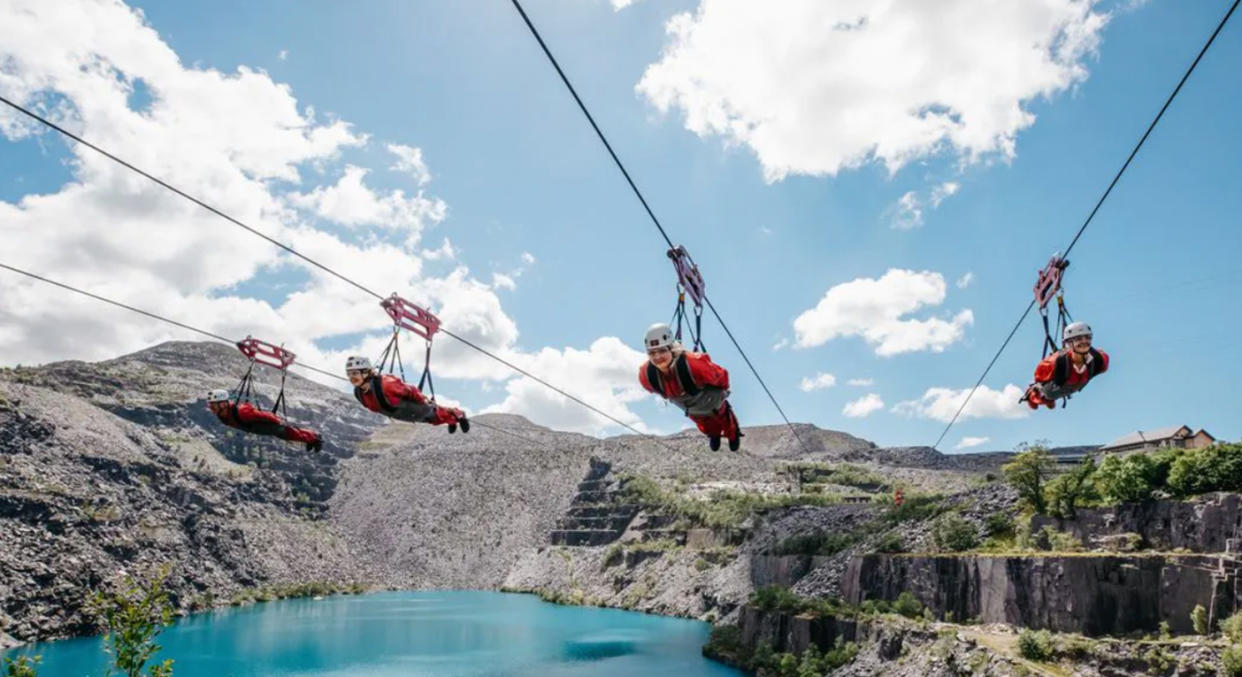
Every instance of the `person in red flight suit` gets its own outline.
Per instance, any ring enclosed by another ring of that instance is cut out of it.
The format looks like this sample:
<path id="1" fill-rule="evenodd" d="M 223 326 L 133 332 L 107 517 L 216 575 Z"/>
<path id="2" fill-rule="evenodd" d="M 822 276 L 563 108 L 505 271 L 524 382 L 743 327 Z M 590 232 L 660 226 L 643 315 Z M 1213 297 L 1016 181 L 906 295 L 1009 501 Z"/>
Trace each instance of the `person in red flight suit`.
<path id="1" fill-rule="evenodd" d="M 664 398 L 683 410 L 703 434 L 708 435 L 710 448 L 714 451 L 719 450 L 722 437 L 728 440 L 730 450 L 737 451 L 740 447 L 742 433 L 735 414 L 727 400 L 729 393 L 729 376 L 727 370 L 711 361 L 709 355 L 685 350 L 672 336 L 671 328 L 666 324 L 659 323 L 651 326 L 647 331 L 644 341 L 648 359 L 639 369 L 639 381 L 643 388 Z"/>
<path id="2" fill-rule="evenodd" d="M 219 389 L 208 392 L 208 407 L 224 424 L 248 433 L 277 437 L 284 440 L 305 443 L 307 451 L 319 451 L 323 444 L 321 436 L 314 431 L 290 426 L 274 413 L 261 410 L 248 403 L 234 404 L 227 390 Z"/>
<path id="3" fill-rule="evenodd" d="M 1090 326 L 1083 322 L 1074 322 L 1066 327 L 1063 333 L 1064 348 L 1043 359 L 1035 369 L 1035 383 L 1028 388 L 1025 398 L 1030 409 L 1036 409 L 1041 405 L 1054 409 L 1056 400 L 1073 394 L 1084 388 L 1091 379 L 1107 371 L 1109 364 L 1109 354 L 1092 347 L 1093 332 Z"/>
<path id="4" fill-rule="evenodd" d="M 428 423 L 434 425 L 447 424 L 449 433 L 455 433 L 459 425 L 463 433 L 469 433 L 470 423 L 463 410 L 440 406 L 429 400 L 415 387 L 390 374 L 381 375 L 373 367 L 369 358 L 355 356 L 347 358 L 346 373 L 354 388 L 354 397 L 367 409 L 398 420 L 414 423 Z"/>

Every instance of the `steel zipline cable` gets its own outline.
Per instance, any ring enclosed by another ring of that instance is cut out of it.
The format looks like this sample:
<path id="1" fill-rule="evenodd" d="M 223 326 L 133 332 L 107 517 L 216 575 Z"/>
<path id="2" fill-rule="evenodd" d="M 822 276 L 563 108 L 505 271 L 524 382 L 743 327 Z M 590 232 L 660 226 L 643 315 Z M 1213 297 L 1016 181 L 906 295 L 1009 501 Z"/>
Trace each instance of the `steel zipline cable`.
<path id="1" fill-rule="evenodd" d="M 382 301 L 384 296 L 370 289 L 353 279 L 246 224 L 238 219 L 194 196 L 143 170 L 5 97 L 0 95 L 0 102 L 70 139 L 85 146 L 199 206 L 315 267 Z M 527 377 L 626 429 L 672 450 L 665 442 L 632 426 L 482 347 L 442 327 L 440 331 L 450 337 Z"/>
<path id="2" fill-rule="evenodd" d="M 181 328 L 236 347 L 237 342 L 221 335 L 145 310 L 111 299 L 90 292 L 4 263 L 0 263 L 1 268 L 60 288 L 108 304 Z M 533 439 L 505 429 L 490 425 L 483 421 L 471 420 L 471 424 L 506 434 L 538 446 L 548 446 Z M 332 378 L 348 382 L 348 379 L 338 374 L 300 362 L 294 362 L 292 367 L 304 369 Z"/>
<path id="3" fill-rule="evenodd" d="M 1234 0 L 1230 7 L 1200 50 L 1130 153 L 1127 158 L 1061 255 L 1065 258 L 1077 243 L 1152 132 L 1206 53 L 1238 7 L 1242 0 Z M 1032 300 L 964 400 L 935 443 L 931 448 L 936 449 L 945 437 L 1009 343 L 1036 304 L 1035 300 Z"/>
<path id="4" fill-rule="evenodd" d="M 599 126 L 550 49 L 518 0 L 510 0 L 517 11 L 582 112 L 649 217 L 670 249 L 676 246 Z M 704 295 L 704 299 L 712 313 L 761 386 L 804 451 L 811 454 L 811 451 L 788 418 L 780 404 L 723 319 L 708 297 Z"/>

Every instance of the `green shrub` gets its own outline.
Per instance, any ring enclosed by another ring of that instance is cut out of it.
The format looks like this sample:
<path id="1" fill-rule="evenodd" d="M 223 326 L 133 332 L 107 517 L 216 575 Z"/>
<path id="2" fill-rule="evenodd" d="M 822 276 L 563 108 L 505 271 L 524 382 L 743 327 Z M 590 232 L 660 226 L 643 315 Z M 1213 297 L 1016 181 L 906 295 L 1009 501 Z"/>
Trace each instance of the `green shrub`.
<path id="1" fill-rule="evenodd" d="M 1168 477 L 1168 485 L 1174 495 L 1185 496 L 1215 491 L 1233 491 L 1242 490 L 1242 444 L 1218 444 L 1210 447 L 1182 453 L 1173 460 Z"/>
<path id="2" fill-rule="evenodd" d="M 721 625 L 711 628 L 708 642 L 703 648 L 703 654 L 709 657 L 718 658 L 738 658 L 744 648 L 742 644 L 740 627 L 733 625 Z"/>
<path id="3" fill-rule="evenodd" d="M 706 560 L 700 557 L 696 559 L 693 565 L 695 570 L 699 572 L 705 571 L 713 566 Z"/>
<path id="4" fill-rule="evenodd" d="M 1236 645 L 1228 648 L 1222 653 L 1221 660 L 1221 666 L 1224 674 L 1228 677 L 1242 677 L 1242 646 Z"/>
<path id="5" fill-rule="evenodd" d="M 985 521 L 985 532 L 988 537 L 1001 539 L 1006 538 L 1012 538 L 1015 533 L 1015 524 L 1013 518 L 1008 514 L 1003 512 L 989 514 Z"/>
<path id="6" fill-rule="evenodd" d="M 1170 624 L 1166 621 L 1162 621 L 1159 625 L 1159 635 L 1162 640 L 1168 640 L 1172 638 Z"/>
<path id="7" fill-rule="evenodd" d="M 1046 629 L 1037 631 L 1025 629 L 1019 633 L 1018 646 L 1020 655 L 1024 658 L 1035 661 L 1046 661 L 1053 655 L 1053 643 L 1051 635 Z"/>
<path id="8" fill-rule="evenodd" d="M 1150 456 L 1141 452 L 1123 457 L 1112 455 L 1106 456 L 1095 474 L 1095 484 L 1104 500 L 1111 503 L 1122 502 L 1138 502 L 1150 499 L 1153 490 L 1157 489 L 1160 471 L 1158 463 Z"/>
<path id="9" fill-rule="evenodd" d="M 1045 525 L 1036 539 L 1037 543 L 1041 548 L 1055 552 L 1075 552 L 1083 550 L 1083 544 L 1077 537 L 1070 533 L 1058 531 L 1049 525 Z"/>
<path id="10" fill-rule="evenodd" d="M 1220 630 L 1228 637 L 1230 641 L 1236 644 L 1242 644 L 1242 611 L 1238 611 L 1220 623 Z"/>
<path id="11" fill-rule="evenodd" d="M 827 532 L 817 530 L 810 533 L 786 538 L 775 547 L 774 554 L 781 555 L 810 555 L 831 556 L 847 549 L 857 543 L 860 539 L 860 535 L 855 533 Z"/>
<path id="12" fill-rule="evenodd" d="M 930 519 L 946 511 L 947 507 L 943 504 L 943 496 L 938 494 L 905 495 L 902 505 L 896 505 L 892 496 L 884 495 L 878 502 L 891 506 L 880 516 L 883 520 L 891 524 L 907 521 L 920 521 Z"/>
<path id="13" fill-rule="evenodd" d="M 750 598 L 750 605 L 765 611 L 775 611 L 796 612 L 800 610 L 803 601 L 786 587 L 776 585 L 761 588 L 753 592 Z"/>
<path id="14" fill-rule="evenodd" d="M 606 551 L 601 561 L 601 571 L 608 569 L 621 563 L 624 558 L 624 547 L 618 544 L 614 544 Z"/>
<path id="15" fill-rule="evenodd" d="M 975 547 L 978 543 L 975 527 L 956 513 L 951 512 L 940 516 L 934 523 L 932 533 L 934 542 L 939 550 L 957 552 L 968 550 Z"/>
<path id="16" fill-rule="evenodd" d="M 876 545 L 875 550 L 882 553 L 899 553 L 907 551 L 903 535 L 898 530 L 892 530 L 881 536 Z"/>
<path id="17" fill-rule="evenodd" d="M 1192 625 L 1195 633 L 1199 635 L 1205 635 L 1209 633 L 1207 614 L 1206 610 L 1201 604 L 1197 604 L 1191 612 Z"/>
<path id="18" fill-rule="evenodd" d="M 903 591 L 892 605 L 892 610 L 901 615 L 910 618 L 918 618 L 922 615 L 924 608 L 923 604 L 909 591 Z"/>
<path id="19" fill-rule="evenodd" d="M 3 673 L 4 677 L 37 677 L 37 671 L 36 666 L 40 663 L 42 659 L 40 655 L 32 656 L 5 657 L 3 664 Z"/>

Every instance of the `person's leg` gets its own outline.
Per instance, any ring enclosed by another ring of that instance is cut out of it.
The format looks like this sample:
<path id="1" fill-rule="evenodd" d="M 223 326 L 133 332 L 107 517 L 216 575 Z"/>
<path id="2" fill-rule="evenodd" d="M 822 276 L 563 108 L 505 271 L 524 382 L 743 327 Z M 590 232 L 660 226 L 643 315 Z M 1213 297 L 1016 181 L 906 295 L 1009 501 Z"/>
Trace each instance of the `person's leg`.
<path id="1" fill-rule="evenodd" d="M 312 443 L 319 440 L 319 435 L 314 431 L 307 429 L 302 429 L 290 426 L 285 426 L 281 436 L 284 440 L 305 443 Z"/>

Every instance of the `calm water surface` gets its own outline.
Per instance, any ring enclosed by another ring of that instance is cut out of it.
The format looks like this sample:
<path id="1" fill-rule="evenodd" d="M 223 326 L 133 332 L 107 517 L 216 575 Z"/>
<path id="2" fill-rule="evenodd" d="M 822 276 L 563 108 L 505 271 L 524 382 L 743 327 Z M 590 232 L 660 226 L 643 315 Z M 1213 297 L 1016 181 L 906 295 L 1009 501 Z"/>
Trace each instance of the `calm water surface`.
<path id="1" fill-rule="evenodd" d="M 195 677 L 322 675 L 329 676 L 480 675 L 674 675 L 678 677 L 742 674 L 701 657 L 700 650 L 710 631 L 706 623 L 607 609 L 555 606 L 531 596 L 490 592 L 456 591 L 451 592 L 403 592 L 309 600 L 290 600 L 194 615 L 165 630 L 159 637 L 163 657 L 175 658 L 174 676 Z M 98 637 L 24 647 L 8 654 L 42 653 L 41 676 L 62 677 L 104 674 L 105 657 Z"/>

